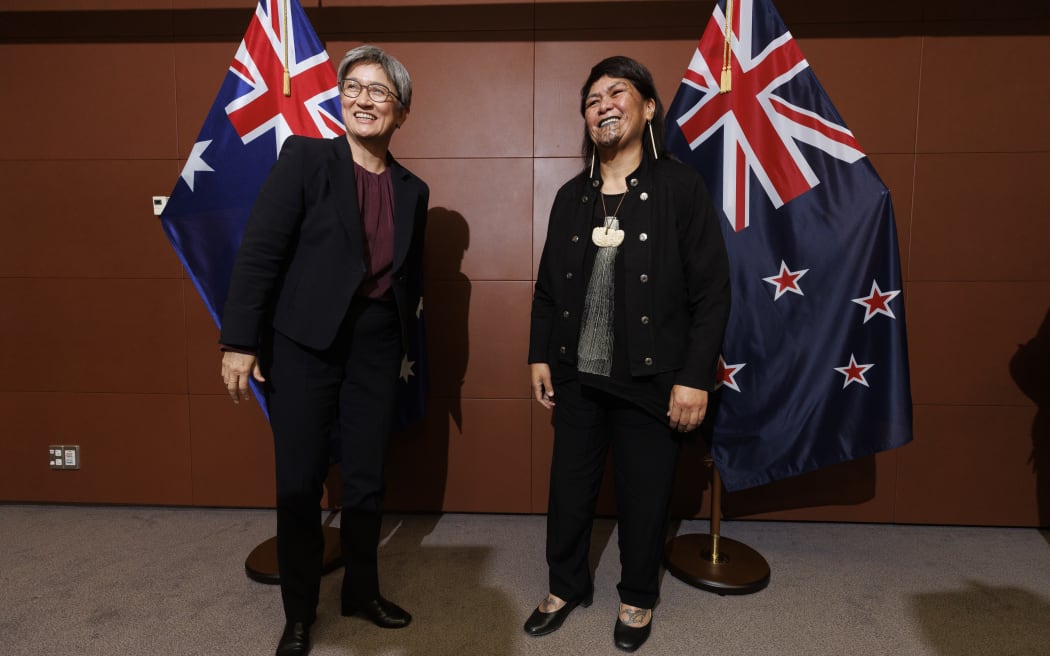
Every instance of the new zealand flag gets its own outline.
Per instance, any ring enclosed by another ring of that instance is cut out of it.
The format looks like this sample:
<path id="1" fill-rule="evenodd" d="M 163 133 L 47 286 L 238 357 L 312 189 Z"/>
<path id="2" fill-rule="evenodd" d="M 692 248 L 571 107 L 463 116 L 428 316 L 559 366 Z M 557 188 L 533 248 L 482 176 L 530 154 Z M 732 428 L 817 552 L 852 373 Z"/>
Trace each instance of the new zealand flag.
<path id="1" fill-rule="evenodd" d="M 345 133 L 334 70 L 326 51 L 297 0 L 261 0 L 160 219 L 165 231 L 197 288 L 210 314 L 219 326 L 235 257 L 253 204 L 288 135 L 331 138 Z M 420 307 L 418 338 L 403 362 L 399 419 L 402 426 L 422 417 L 427 383 L 421 311 Z M 264 405 L 264 397 L 256 391 L 255 397 Z"/>
<path id="2" fill-rule="evenodd" d="M 719 1 L 667 114 L 667 148 L 701 172 L 724 219 L 723 232 L 731 264 L 733 307 L 719 365 L 721 396 L 713 433 L 712 455 L 728 491 L 748 488 L 900 446 L 912 439 L 912 410 L 898 245 L 890 194 L 827 96 L 770 0 L 734 0 L 727 51 L 726 0 Z M 724 63 L 730 67 L 731 91 L 719 92 Z"/>

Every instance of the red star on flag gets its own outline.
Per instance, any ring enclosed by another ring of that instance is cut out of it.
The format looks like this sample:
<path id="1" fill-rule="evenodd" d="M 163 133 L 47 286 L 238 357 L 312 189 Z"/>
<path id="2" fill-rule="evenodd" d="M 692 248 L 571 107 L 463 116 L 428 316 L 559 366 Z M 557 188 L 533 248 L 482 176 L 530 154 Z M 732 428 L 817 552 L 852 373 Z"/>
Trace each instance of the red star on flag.
<path id="1" fill-rule="evenodd" d="M 726 364 L 724 359 L 720 354 L 717 366 L 715 390 L 724 385 L 734 391 L 741 392 L 738 384 L 735 380 L 735 376 L 740 370 L 746 366 L 746 363 Z"/>
<path id="2" fill-rule="evenodd" d="M 843 389 L 853 382 L 857 382 L 867 387 L 870 387 L 864 376 L 865 372 L 874 366 L 874 364 L 858 364 L 853 353 L 851 353 L 850 361 L 848 365 L 844 367 L 833 368 L 846 377 L 843 385 Z"/>
<path id="3" fill-rule="evenodd" d="M 810 269 L 804 269 L 795 271 L 791 271 L 782 259 L 780 269 L 777 275 L 763 278 L 764 281 L 773 285 L 776 287 L 774 301 L 778 300 L 784 293 L 791 292 L 800 295 L 804 295 L 797 283 Z"/>
<path id="4" fill-rule="evenodd" d="M 895 290 L 882 292 L 878 286 L 877 281 L 873 280 L 869 296 L 852 299 L 852 302 L 865 307 L 865 315 L 863 323 L 866 323 L 877 314 L 883 314 L 893 319 L 897 319 L 887 303 L 900 294 L 900 290 Z"/>

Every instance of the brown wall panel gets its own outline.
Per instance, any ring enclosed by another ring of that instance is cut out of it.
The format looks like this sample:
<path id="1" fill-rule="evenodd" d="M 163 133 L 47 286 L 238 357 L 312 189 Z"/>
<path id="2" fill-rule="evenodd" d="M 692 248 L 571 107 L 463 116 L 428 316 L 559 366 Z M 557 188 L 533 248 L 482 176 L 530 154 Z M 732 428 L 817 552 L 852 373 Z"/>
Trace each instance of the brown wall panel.
<path id="1" fill-rule="evenodd" d="M 581 151 L 584 124 L 580 111 L 580 90 L 594 64 L 609 56 L 622 55 L 633 57 L 647 66 L 653 76 L 657 91 L 666 108 L 672 100 L 699 39 L 681 40 L 572 41 L 573 35 L 561 35 L 565 40 L 553 40 L 560 35 L 537 33 L 537 39 L 552 38 L 536 42 L 535 91 L 535 157 L 577 157 Z"/>
<path id="2" fill-rule="evenodd" d="M 0 0 L 0 11 L 73 11 L 96 10 L 171 9 L 173 0 Z"/>
<path id="3" fill-rule="evenodd" d="M 533 75 L 533 45 L 531 41 L 388 43 L 375 39 L 374 44 L 389 49 L 409 70 L 413 80 L 412 114 L 392 141 L 391 150 L 399 159 L 497 157 L 530 157 L 532 153 L 533 89 L 529 82 Z M 344 52 L 360 42 L 328 42 L 328 50 L 336 65 Z"/>
<path id="4" fill-rule="evenodd" d="M 205 506 L 270 507 L 274 506 L 275 496 L 273 438 L 264 414 L 254 399 L 234 404 L 226 395 L 202 396 L 190 395 L 189 400 L 190 452 L 193 460 L 192 479 L 193 505 Z"/>
<path id="5" fill-rule="evenodd" d="M 1045 183 L 1050 167 L 1050 152 L 1035 153 L 918 155 L 916 166 L 911 278 L 915 280 L 973 280 L 1030 281 L 1050 279 L 1050 221 L 1050 186 Z"/>
<path id="6" fill-rule="evenodd" d="M 866 153 L 911 153 L 915 143 L 922 39 L 915 37 L 906 38 L 826 39 L 807 38 L 798 40 L 799 46 L 838 111 Z"/>
<path id="7" fill-rule="evenodd" d="M 1045 469 L 1038 474 L 1034 471 L 1032 422 L 1036 411 L 1030 407 L 917 405 L 915 409 L 916 442 L 900 451 L 900 473 L 897 485 L 896 522 L 1029 526 L 1039 524 L 1038 477 L 1050 475 Z M 1049 508 L 1043 507 L 1044 519 Z"/>
<path id="8" fill-rule="evenodd" d="M 185 277 L 182 282 L 186 313 L 185 326 L 185 337 L 187 357 L 187 392 L 192 395 L 223 395 L 225 391 L 221 376 L 221 353 L 219 345 L 219 331 L 192 281 Z"/>
<path id="9" fill-rule="evenodd" d="M 557 191 L 562 185 L 580 172 L 584 164 L 581 156 L 534 158 L 533 241 L 533 257 L 532 261 L 533 279 L 538 268 L 546 237 L 550 214 Z"/>
<path id="10" fill-rule="evenodd" d="M 923 16 L 928 21 L 945 21 L 975 19 L 984 19 L 989 22 L 1001 17 L 1015 20 L 1024 19 L 1050 18 L 1050 5 L 1038 0 L 1002 0 L 995 5 L 995 17 L 988 16 L 989 5 L 981 0 L 925 0 L 921 3 Z"/>
<path id="11" fill-rule="evenodd" d="M 214 43 L 177 43 L 174 50 L 174 84 L 177 116 L 175 126 L 177 130 L 178 156 L 183 160 L 188 157 L 201 128 L 222 84 L 239 45 L 239 39 Z M 163 194 L 169 194 L 170 189 Z"/>
<path id="12" fill-rule="evenodd" d="M 268 428 L 254 402 L 233 406 L 219 385 L 215 327 L 149 211 L 149 196 L 170 193 L 250 19 L 256 0 L 0 0 L 0 70 L 20 98 L 51 98 L 69 70 L 78 89 L 74 101 L 4 104 L 0 184 L 5 234 L 0 253 L 0 359 L 4 364 L 0 419 L 16 430 L 0 433 L 0 499 L 24 500 L 265 506 L 272 503 L 272 450 Z M 777 5 L 827 91 L 893 194 L 902 248 L 917 440 L 909 446 L 725 497 L 726 516 L 771 519 L 1019 524 L 1047 523 L 1034 509 L 1048 486 L 1028 462 L 1034 435 L 1032 403 L 1010 378 L 1010 359 L 1044 322 L 1050 290 L 1050 204 L 1041 175 L 1048 168 L 1050 85 L 1042 63 L 1050 58 L 1050 4 L 1005 0 L 991 21 L 986 2 L 945 0 L 862 2 L 777 0 Z M 686 0 L 391 0 L 380 3 L 303 1 L 333 60 L 364 40 L 386 46 L 406 63 L 415 80 L 414 112 L 393 141 L 393 153 L 432 185 L 425 284 L 432 395 L 425 422 L 398 435 L 391 450 L 390 509 L 544 512 L 551 443 L 550 415 L 529 398 L 527 358 L 529 300 L 556 188 L 581 169 L 578 89 L 593 63 L 611 54 L 632 54 L 652 69 L 663 102 L 670 103 L 715 3 Z M 686 448 L 678 471 L 673 512 L 678 516 L 705 516 L 710 510 L 710 476 L 698 448 Z M 85 469 L 76 473 L 43 471 L 45 446 L 58 434 L 83 436 Z M 140 443 L 168 454 L 163 470 L 143 466 L 124 447 Z M 615 512 L 615 495 L 606 472 L 598 512 Z"/>
<path id="13" fill-rule="evenodd" d="M 426 291 L 426 325 L 432 393 L 436 396 L 459 398 L 500 399 L 522 399 L 528 394 L 527 339 L 532 283 L 525 281 L 428 281 Z"/>
<path id="14" fill-rule="evenodd" d="M 437 496 L 441 497 L 441 509 L 454 512 L 529 512 L 531 491 L 530 436 L 530 402 L 525 399 L 481 399 L 467 398 L 455 400 L 437 398 L 432 401 L 422 430 L 396 436 L 392 444 L 388 474 L 388 508 L 400 510 L 437 510 Z"/>
<path id="15" fill-rule="evenodd" d="M 901 269 L 904 280 L 910 280 L 909 273 L 911 245 L 913 201 L 913 183 L 915 163 L 915 156 L 910 154 L 869 154 L 869 158 L 877 173 L 890 192 L 895 218 L 900 255 Z"/>
<path id="16" fill-rule="evenodd" d="M 906 288 L 908 334 L 913 402 L 918 405 L 936 404 L 995 405 L 1025 406 L 1031 404 L 1010 378 L 1009 363 L 1019 345 L 1033 339 L 1046 315 L 1050 293 L 1050 283 L 912 282 Z"/>
<path id="17" fill-rule="evenodd" d="M 41 44 L 0 45 L 0 74 L 9 89 L 17 89 L 21 102 L 0 103 L 0 141 L 5 145 L 0 158 L 19 160 L 42 159 L 170 159 L 176 155 L 175 124 L 175 88 L 169 73 L 174 60 L 174 46 L 169 43 L 64 43 L 58 46 Z"/>
<path id="18" fill-rule="evenodd" d="M 775 0 L 775 6 L 789 27 L 796 24 L 803 28 L 813 23 L 822 24 L 832 23 L 864 25 L 892 19 L 896 21 L 917 21 L 921 15 L 922 2 L 911 0 L 881 0 L 877 2 L 863 2 L 835 0 Z"/>
<path id="19" fill-rule="evenodd" d="M 131 276 L 175 278 L 182 276 L 182 268 L 152 211 L 151 196 L 157 193 L 158 182 L 177 176 L 177 169 L 170 160 L 103 160 L 99 161 L 33 160 L 29 161 L 0 161 L 0 199 L 10 220 L 4 222 L 4 239 L 0 241 L 0 276 L 57 277 L 112 277 Z"/>
<path id="20" fill-rule="evenodd" d="M 186 355 L 183 334 L 183 306 L 182 280 L 175 279 L 0 278 L 0 362 L 4 363 L 4 375 L 0 380 L 0 390 L 13 392 L 28 391 L 101 392 L 184 394 L 186 390 Z"/>
<path id="21" fill-rule="evenodd" d="M 924 38 L 919 120 L 918 151 L 924 153 L 965 152 L 1025 152 L 1050 150 L 1050 126 L 1045 119 L 1050 102 L 1050 69 L 1045 65 L 1050 59 L 1050 35 L 1021 36 L 958 37 Z"/>
<path id="22" fill-rule="evenodd" d="M 0 499 L 18 501 L 187 505 L 193 502 L 189 483 L 191 466 L 187 400 L 182 394 L 127 394 L 5 391 L 0 393 L 0 424 L 3 428 L 3 437 L 0 441 Z M 50 470 L 48 462 L 48 445 L 80 445 L 81 466 L 80 470 Z"/>
<path id="23" fill-rule="evenodd" d="M 649 0 L 614 0 L 610 3 L 599 0 L 566 1 L 562 0 L 541 0 L 535 3 L 536 27 L 543 39 L 559 40 L 618 39 L 629 40 L 649 38 L 650 33 L 667 35 L 668 30 L 678 30 L 683 27 L 691 34 L 699 35 L 710 16 L 715 3 L 710 0 L 683 0 L 671 1 Z M 569 36 L 559 38 L 558 33 Z"/>
<path id="24" fill-rule="evenodd" d="M 426 279 L 431 280 L 531 280 L 532 159 L 526 158 L 503 158 L 499 159 L 403 159 L 399 160 L 429 184 L 431 191 L 426 243 Z"/>
<path id="25" fill-rule="evenodd" d="M 901 453 L 911 446 L 906 447 L 843 463 L 755 488 L 726 494 L 722 507 L 726 516 L 743 519 L 767 519 L 821 521 L 840 521 L 848 517 L 849 521 L 872 522 L 895 522 L 897 505 L 894 497 Z"/>
<path id="26" fill-rule="evenodd" d="M 553 436 L 552 413 L 541 406 L 533 400 L 530 404 L 531 410 L 531 481 L 530 512 L 537 513 L 546 513 L 549 495 L 551 457 L 553 446 Z"/>

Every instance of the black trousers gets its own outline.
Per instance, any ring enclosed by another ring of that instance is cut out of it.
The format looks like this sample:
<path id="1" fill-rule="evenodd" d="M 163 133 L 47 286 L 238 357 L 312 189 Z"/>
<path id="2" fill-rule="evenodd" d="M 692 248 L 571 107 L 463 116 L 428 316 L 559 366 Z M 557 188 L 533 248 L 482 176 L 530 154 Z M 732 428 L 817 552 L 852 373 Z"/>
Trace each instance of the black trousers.
<path id="1" fill-rule="evenodd" d="M 313 622 L 317 609 L 323 553 L 323 537 L 319 507 L 333 448 L 339 450 L 343 483 L 342 497 L 341 542 L 345 568 L 341 599 L 344 611 L 378 597 L 377 547 L 380 531 L 387 444 L 392 425 L 402 350 L 397 310 L 394 303 L 355 298 L 333 346 L 323 351 L 309 349 L 275 332 L 265 385 L 275 446 L 278 563 L 284 609 L 287 620 Z"/>
<path id="2" fill-rule="evenodd" d="M 550 592 L 563 599 L 574 600 L 589 596 L 593 586 L 588 556 L 594 512 L 608 450 L 612 448 L 618 516 L 618 537 L 622 577 L 617 587 L 621 602 L 641 608 L 653 608 L 659 595 L 659 571 L 668 522 L 667 512 L 680 443 L 665 419 L 661 420 L 625 400 L 581 385 L 577 382 L 564 382 L 555 386 L 554 439 L 547 527 L 547 552 Z"/>

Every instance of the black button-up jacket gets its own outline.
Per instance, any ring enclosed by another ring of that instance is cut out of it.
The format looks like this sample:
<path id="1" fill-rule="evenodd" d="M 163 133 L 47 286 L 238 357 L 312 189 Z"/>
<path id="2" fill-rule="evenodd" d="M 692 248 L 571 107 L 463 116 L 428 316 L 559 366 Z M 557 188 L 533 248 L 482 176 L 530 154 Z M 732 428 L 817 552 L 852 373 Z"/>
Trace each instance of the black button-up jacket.
<path id="1" fill-rule="evenodd" d="M 703 181 L 695 170 L 670 159 L 652 160 L 645 156 L 640 167 L 626 179 L 628 191 L 618 215 L 625 238 L 620 248 L 625 274 L 625 307 L 616 307 L 613 312 L 624 312 L 627 328 L 627 349 L 632 377 L 675 371 L 674 383 L 708 391 L 714 389 L 715 373 L 730 306 L 729 266 L 720 225 Z M 575 366 L 584 300 L 590 272 L 583 270 L 593 225 L 594 203 L 600 203 L 601 179 L 583 172 L 562 186 L 554 200 L 537 277 L 532 308 L 529 363 L 554 363 Z"/>

